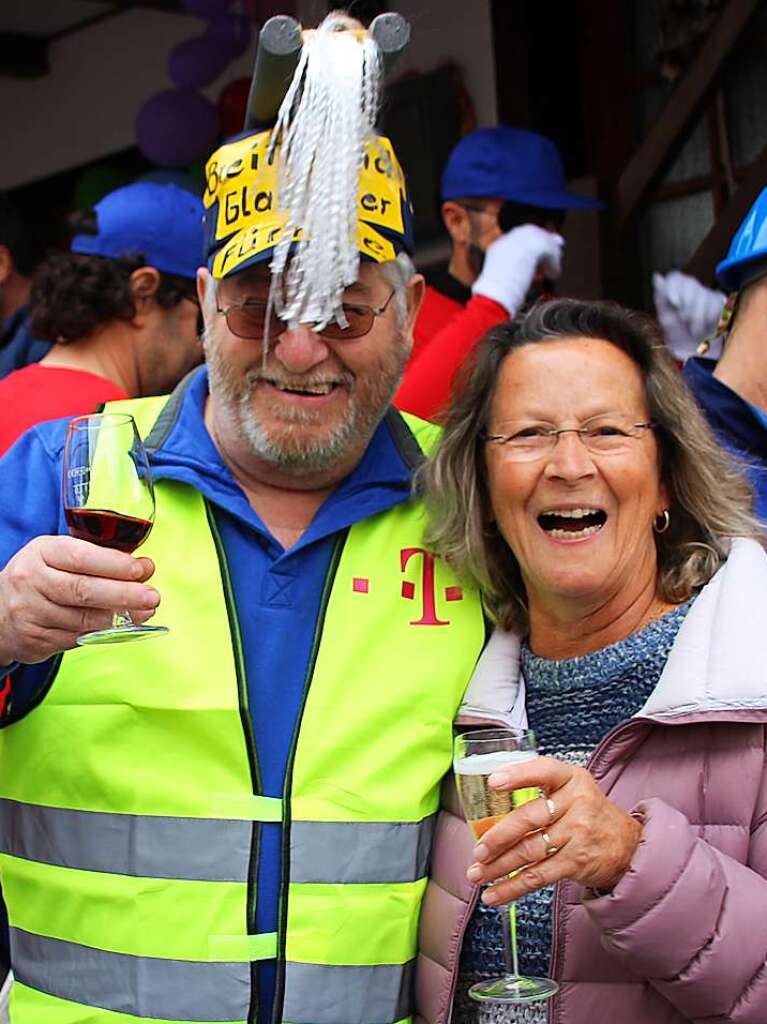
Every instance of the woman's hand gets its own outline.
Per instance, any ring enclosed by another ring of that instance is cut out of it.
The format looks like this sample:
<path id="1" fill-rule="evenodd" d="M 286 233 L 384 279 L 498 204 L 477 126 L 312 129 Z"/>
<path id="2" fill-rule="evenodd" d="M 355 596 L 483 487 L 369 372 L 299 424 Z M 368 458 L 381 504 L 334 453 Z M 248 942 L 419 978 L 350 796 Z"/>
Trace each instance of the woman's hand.
<path id="1" fill-rule="evenodd" d="M 640 823 L 605 797 L 588 771 L 549 757 L 540 757 L 530 761 L 497 771 L 490 776 L 490 785 L 501 792 L 538 786 L 545 795 L 514 810 L 486 832 L 473 851 L 477 862 L 466 872 L 469 880 L 476 883 L 504 879 L 482 893 L 483 902 L 490 904 L 508 903 L 527 893 L 566 878 L 601 891 L 610 891 L 627 870 L 640 839 L 642 828 Z M 516 871 L 520 872 L 512 878 L 503 878 Z"/>

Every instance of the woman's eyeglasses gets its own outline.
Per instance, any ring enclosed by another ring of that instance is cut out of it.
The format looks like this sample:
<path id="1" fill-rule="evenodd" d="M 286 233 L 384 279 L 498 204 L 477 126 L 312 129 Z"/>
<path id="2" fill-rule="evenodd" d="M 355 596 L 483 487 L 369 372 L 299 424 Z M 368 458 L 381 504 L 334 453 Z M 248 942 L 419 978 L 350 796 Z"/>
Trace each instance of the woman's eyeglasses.
<path id="1" fill-rule="evenodd" d="M 318 332 L 322 337 L 334 340 L 351 340 L 359 338 L 369 333 L 373 326 L 375 319 L 384 314 L 395 293 L 394 288 L 383 306 L 376 308 L 365 305 L 343 303 L 342 308 L 348 325 L 344 328 L 334 320 L 329 323 Z M 226 308 L 217 307 L 217 312 L 225 317 L 229 329 L 235 336 L 246 339 L 260 339 L 264 337 L 266 330 L 268 302 L 264 301 L 248 300 L 242 303 L 233 304 Z M 269 336 L 273 338 L 285 330 L 284 322 L 272 311 L 270 315 Z"/>
<path id="2" fill-rule="evenodd" d="M 479 436 L 482 441 L 499 445 L 508 458 L 520 461 L 533 460 L 545 456 L 555 448 L 560 435 L 570 433 L 577 434 L 581 442 L 591 454 L 602 455 L 622 454 L 632 450 L 635 441 L 642 437 L 644 431 L 653 429 L 658 425 L 652 422 L 638 423 L 616 420 L 585 425 L 579 428 L 551 428 L 540 425 L 508 425 L 513 428 L 505 434 L 490 434 L 483 430 Z"/>

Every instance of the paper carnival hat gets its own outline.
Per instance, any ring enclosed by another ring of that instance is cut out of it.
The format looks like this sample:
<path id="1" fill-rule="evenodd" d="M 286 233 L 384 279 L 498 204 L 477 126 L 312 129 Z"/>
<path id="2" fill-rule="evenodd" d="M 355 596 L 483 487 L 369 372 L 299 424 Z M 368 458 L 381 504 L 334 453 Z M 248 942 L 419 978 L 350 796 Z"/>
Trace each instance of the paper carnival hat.
<path id="1" fill-rule="evenodd" d="M 413 253 L 412 214 L 405 178 L 390 141 L 375 133 L 382 76 L 382 57 L 376 42 L 353 19 L 331 15 L 314 31 L 304 32 L 301 56 L 273 128 L 233 139 L 216 151 L 206 165 L 205 217 L 207 265 L 214 278 L 221 279 L 268 260 L 272 276 L 270 301 L 278 315 L 287 322 L 312 322 L 319 329 L 333 319 L 346 326 L 342 306 L 343 291 L 358 279 L 360 258 L 379 263 L 394 259 L 399 252 Z"/>
<path id="2" fill-rule="evenodd" d="M 269 155 L 273 131 L 267 130 L 227 142 L 212 155 L 206 166 L 206 189 L 204 194 L 207 266 L 213 276 L 220 279 L 272 258 L 276 246 L 283 238 L 290 214 L 280 206 L 278 182 L 279 146 Z M 390 141 L 382 136 L 374 136 L 366 146 L 357 190 L 356 235 L 357 250 L 363 259 L 382 262 L 394 259 L 399 252 L 413 253 L 412 216 L 405 178 Z M 297 242 L 304 236 L 302 225 L 293 227 L 292 239 Z M 332 196 L 328 203 L 327 216 L 333 216 Z"/>

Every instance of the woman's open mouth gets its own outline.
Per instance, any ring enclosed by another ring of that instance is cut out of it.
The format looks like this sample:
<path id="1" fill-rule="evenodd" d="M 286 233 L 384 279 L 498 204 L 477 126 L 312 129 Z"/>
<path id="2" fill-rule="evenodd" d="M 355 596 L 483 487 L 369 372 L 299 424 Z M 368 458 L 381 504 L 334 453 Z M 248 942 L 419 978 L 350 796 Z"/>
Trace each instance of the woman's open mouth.
<path id="1" fill-rule="evenodd" d="M 588 507 L 579 507 L 567 509 L 554 509 L 546 511 L 538 515 L 538 523 L 541 527 L 552 539 L 563 540 L 577 540 L 584 539 L 595 534 L 601 530 L 607 521 L 607 514 L 603 509 Z"/>

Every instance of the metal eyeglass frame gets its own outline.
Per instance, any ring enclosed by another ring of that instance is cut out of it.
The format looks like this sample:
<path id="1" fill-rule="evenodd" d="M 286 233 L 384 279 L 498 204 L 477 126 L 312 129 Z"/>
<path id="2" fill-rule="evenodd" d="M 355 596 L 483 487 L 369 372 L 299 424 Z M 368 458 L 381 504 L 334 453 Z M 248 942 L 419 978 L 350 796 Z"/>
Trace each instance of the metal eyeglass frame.
<path id="1" fill-rule="evenodd" d="M 593 451 L 589 446 L 586 438 L 598 428 L 561 428 L 541 429 L 545 437 L 555 439 L 546 448 L 542 449 L 541 454 L 554 450 L 560 435 L 568 433 L 576 433 L 584 447 L 589 451 Z M 480 439 L 485 442 L 501 444 L 507 443 L 513 439 L 515 435 L 506 435 L 490 434 L 483 430 L 479 434 Z M 657 429 L 657 423 L 653 421 L 642 423 L 630 424 L 633 430 Z M 623 436 L 639 439 L 639 435 L 627 434 Z"/>
<path id="2" fill-rule="evenodd" d="M 396 292 L 396 288 L 392 288 L 389 296 L 384 304 L 379 308 L 357 303 L 343 303 L 342 308 L 352 308 L 369 312 L 373 318 L 369 327 L 362 333 L 351 336 L 347 340 L 356 340 L 365 336 L 372 330 L 375 320 L 384 314 Z M 245 340 L 257 340 L 261 335 L 242 335 L 233 330 L 228 319 L 229 312 L 236 309 L 242 309 L 248 307 L 263 307 L 265 319 L 268 302 L 255 302 L 247 299 L 245 302 L 233 304 L 224 309 L 217 305 L 216 310 L 217 314 L 223 315 L 232 334 Z M 343 336 L 330 335 L 331 340 L 344 340 Z M 324 336 L 324 329 L 316 333 Z M 279 320 L 277 315 L 273 313 L 274 319 Z"/>

